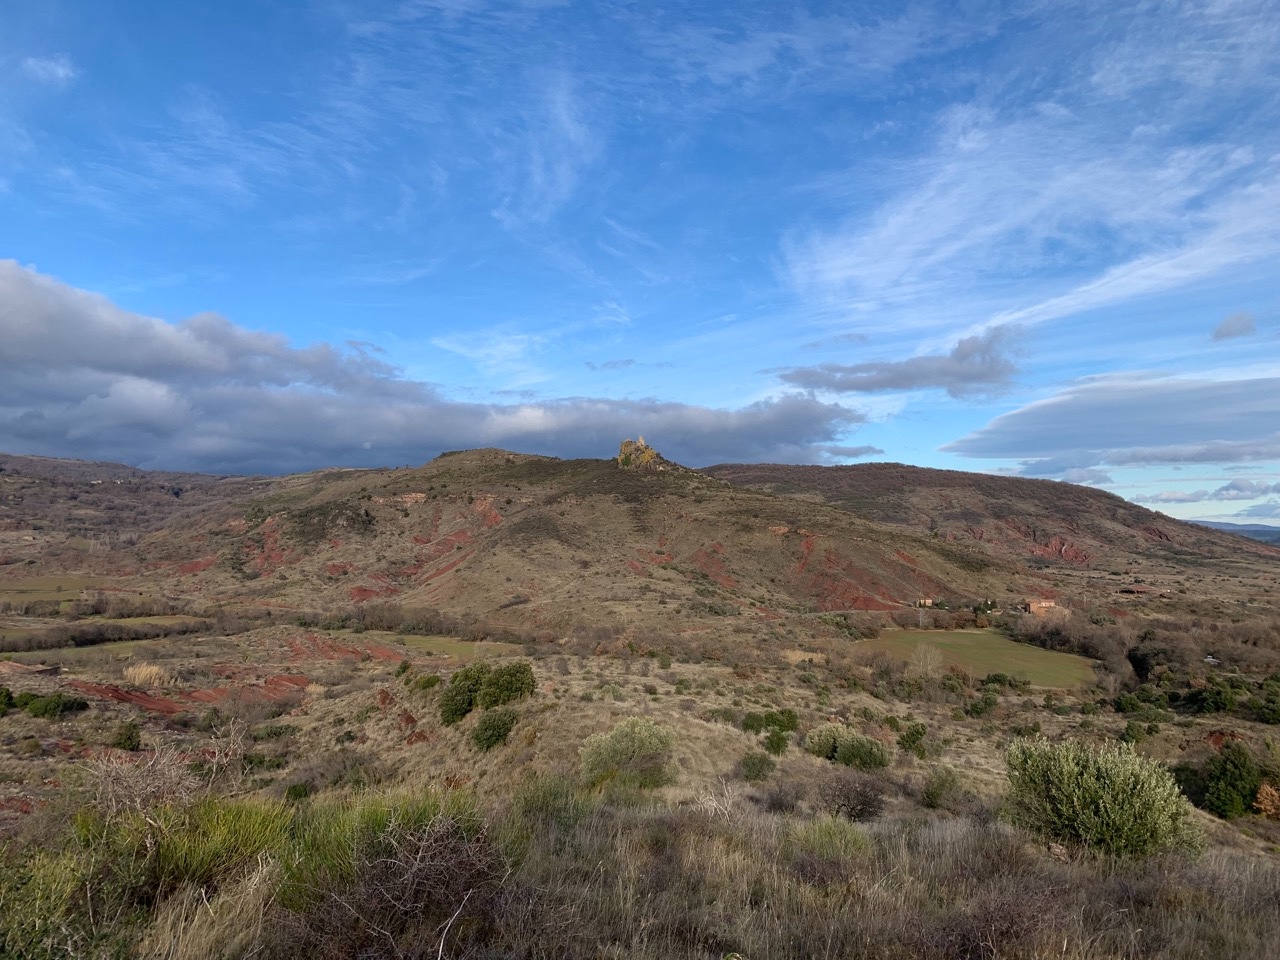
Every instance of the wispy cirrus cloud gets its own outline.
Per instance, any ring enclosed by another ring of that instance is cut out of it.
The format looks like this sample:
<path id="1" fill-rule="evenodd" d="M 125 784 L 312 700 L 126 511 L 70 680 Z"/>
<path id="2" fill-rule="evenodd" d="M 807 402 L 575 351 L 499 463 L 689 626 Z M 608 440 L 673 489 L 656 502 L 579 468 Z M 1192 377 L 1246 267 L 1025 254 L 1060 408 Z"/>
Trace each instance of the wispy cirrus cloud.
<path id="1" fill-rule="evenodd" d="M 26 76 L 38 82 L 58 87 L 65 87 L 79 76 L 79 71 L 69 57 L 64 54 L 42 57 L 27 57 L 22 60 L 22 69 Z"/>

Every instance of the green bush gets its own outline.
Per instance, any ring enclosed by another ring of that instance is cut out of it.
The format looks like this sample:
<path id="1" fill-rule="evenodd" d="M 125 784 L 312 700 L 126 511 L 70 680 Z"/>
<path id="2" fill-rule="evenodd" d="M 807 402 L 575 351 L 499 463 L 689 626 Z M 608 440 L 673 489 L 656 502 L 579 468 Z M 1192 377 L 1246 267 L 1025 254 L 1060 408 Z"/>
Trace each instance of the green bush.
<path id="1" fill-rule="evenodd" d="M 1247 750 L 1240 743 L 1228 742 L 1206 765 L 1204 773 L 1204 808 L 1224 819 L 1233 819 L 1249 812 L 1253 805 L 1262 782 L 1262 776 L 1259 766 Z"/>
<path id="2" fill-rule="evenodd" d="M 641 788 L 650 788 L 664 785 L 673 779 L 668 766 L 674 741 L 674 733 L 668 728 L 648 719 L 633 717 L 620 721 L 608 734 L 597 734 L 587 738 L 580 750 L 582 777 L 593 786 L 612 779 Z"/>
<path id="3" fill-rule="evenodd" d="M 790 737 L 783 731 L 776 729 L 771 729 L 764 739 L 763 744 L 765 750 L 770 754 L 777 756 L 782 755 L 788 748 L 790 741 Z"/>
<path id="4" fill-rule="evenodd" d="M 960 783 L 958 774 L 950 767 L 939 766 L 931 770 L 924 784 L 921 796 L 921 804 L 929 809 L 942 809 L 954 795 L 958 792 Z"/>
<path id="5" fill-rule="evenodd" d="M 765 780 L 776 768 L 776 763 L 768 754 L 759 752 L 750 752 L 743 757 L 739 764 L 739 772 L 742 779 L 747 782 L 759 782 Z"/>
<path id="6" fill-rule="evenodd" d="M 1192 820 L 1193 809 L 1168 770 L 1156 761 L 1137 755 L 1129 745 L 1117 744 L 1097 748 L 1075 741 L 1054 744 L 1038 739 L 1016 741 L 1006 753 L 1010 788 L 1006 799 L 1009 819 L 1046 840 L 1085 846 L 1103 853 L 1126 857 L 1140 857 L 1169 848 L 1198 849 L 1204 841 Z"/>
<path id="7" fill-rule="evenodd" d="M 0 716 L 3 716 L 14 704 L 13 696 L 11 691 L 8 687 L 0 686 Z"/>
<path id="8" fill-rule="evenodd" d="M 67 696 L 59 692 L 45 696 L 33 696 L 26 694 L 20 694 L 15 703 L 24 708 L 29 715 L 36 718 L 57 719 L 69 713 L 82 711 L 88 708 L 87 700 L 77 697 Z"/>
<path id="9" fill-rule="evenodd" d="M 838 763 L 863 770 L 887 767 L 890 762 L 890 756 L 887 748 L 879 742 L 869 737 L 855 735 L 838 746 L 834 760 Z"/>
<path id="10" fill-rule="evenodd" d="M 478 749 L 485 752 L 504 743 L 518 719 L 518 714 L 514 709 L 507 707 L 497 707 L 484 711 L 472 734 L 472 741 Z"/>
<path id="11" fill-rule="evenodd" d="M 491 669 L 481 685 L 476 697 L 476 704 L 481 707 L 490 708 L 504 705 L 533 694 L 536 687 L 535 679 L 530 663 L 523 661 L 503 665 Z"/>
<path id="12" fill-rule="evenodd" d="M 473 695 L 464 687 L 451 685 L 441 693 L 439 700 L 439 708 L 442 725 L 449 726 L 455 724 L 467 716 L 471 712 L 473 705 Z"/>
<path id="13" fill-rule="evenodd" d="M 129 721 L 118 725 L 110 745 L 114 748 L 131 752 L 138 751 L 141 747 L 141 728 L 137 721 Z"/>
<path id="14" fill-rule="evenodd" d="M 424 692 L 429 691 L 441 683 L 441 678 L 437 673 L 422 675 L 406 677 L 406 683 L 409 689 L 413 691 Z"/>
<path id="15" fill-rule="evenodd" d="M 924 722 L 912 721 L 905 726 L 897 740 L 899 748 L 920 758 L 924 758 L 926 751 L 924 741 L 928 731 Z"/>

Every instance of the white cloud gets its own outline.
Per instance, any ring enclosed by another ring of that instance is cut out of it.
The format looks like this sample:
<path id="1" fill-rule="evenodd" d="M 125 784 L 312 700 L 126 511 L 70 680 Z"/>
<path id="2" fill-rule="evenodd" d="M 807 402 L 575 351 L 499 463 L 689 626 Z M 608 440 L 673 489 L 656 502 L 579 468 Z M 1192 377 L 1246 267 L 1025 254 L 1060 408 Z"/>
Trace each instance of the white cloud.
<path id="1" fill-rule="evenodd" d="M 830 363 L 788 370 L 779 375 L 783 381 L 803 388 L 840 393 L 863 393 L 934 388 L 942 389 L 955 398 L 995 392 L 1008 387 L 1017 368 L 1007 356 L 1010 342 L 1018 333 L 1014 328 L 998 327 L 979 335 L 962 338 L 948 354 L 919 356 L 899 361 L 883 361 L 844 365 Z"/>
<path id="2" fill-rule="evenodd" d="M 1089 380 L 995 418 L 990 424 L 942 448 L 965 457 L 1021 460 L 1028 475 L 1053 476 L 1075 468 L 1187 463 L 1229 463 L 1280 459 L 1280 436 L 1276 398 L 1280 396 L 1280 377 L 1264 377 L 1223 381 L 1126 375 Z"/>
<path id="3" fill-rule="evenodd" d="M 0 449 L 45 455 L 119 460 L 145 465 L 233 472 L 275 472 L 335 465 L 372 465 L 422 461 L 445 449 L 493 445 L 564 456 L 608 456 L 622 437 L 644 434 L 672 459 L 694 465 L 731 460 L 824 461 L 842 455 L 841 440 L 864 419 L 857 411 L 802 395 L 786 395 L 729 410 L 673 402 L 584 397 L 509 404 L 457 402 L 444 397 L 428 383 L 406 379 L 369 344 L 291 346 L 283 337 L 247 330 L 208 313 L 174 325 L 125 311 L 99 296 L 75 289 L 9 261 L 0 261 L 0 339 L 5 375 L 0 380 Z"/>
<path id="4" fill-rule="evenodd" d="M 71 83 L 80 73 L 67 55 L 60 54 L 47 57 L 27 57 L 22 62 L 22 68 L 27 76 L 41 83 L 62 87 Z"/>

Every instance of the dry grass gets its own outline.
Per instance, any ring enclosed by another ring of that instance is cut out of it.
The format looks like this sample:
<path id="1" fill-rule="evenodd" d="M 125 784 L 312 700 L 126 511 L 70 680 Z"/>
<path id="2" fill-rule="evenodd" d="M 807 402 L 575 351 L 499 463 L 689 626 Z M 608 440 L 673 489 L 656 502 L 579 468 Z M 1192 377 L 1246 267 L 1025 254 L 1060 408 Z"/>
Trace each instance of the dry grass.
<path id="1" fill-rule="evenodd" d="M 122 675 L 125 681 L 133 685 L 147 689 L 172 686 L 177 683 L 177 678 L 167 669 L 159 664 L 147 662 L 129 665 L 123 668 Z"/>

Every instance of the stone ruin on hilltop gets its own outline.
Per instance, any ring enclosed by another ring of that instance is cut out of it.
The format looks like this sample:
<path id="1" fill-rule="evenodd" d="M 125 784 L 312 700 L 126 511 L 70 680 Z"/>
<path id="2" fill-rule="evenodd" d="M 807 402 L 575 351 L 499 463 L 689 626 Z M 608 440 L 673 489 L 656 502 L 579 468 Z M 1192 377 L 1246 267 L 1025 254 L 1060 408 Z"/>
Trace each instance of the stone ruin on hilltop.
<path id="1" fill-rule="evenodd" d="M 662 471 L 669 468 L 670 463 L 664 458 L 641 437 L 634 441 L 627 439 L 621 443 L 619 453 L 616 459 L 619 466 L 624 469 L 640 471 Z"/>

